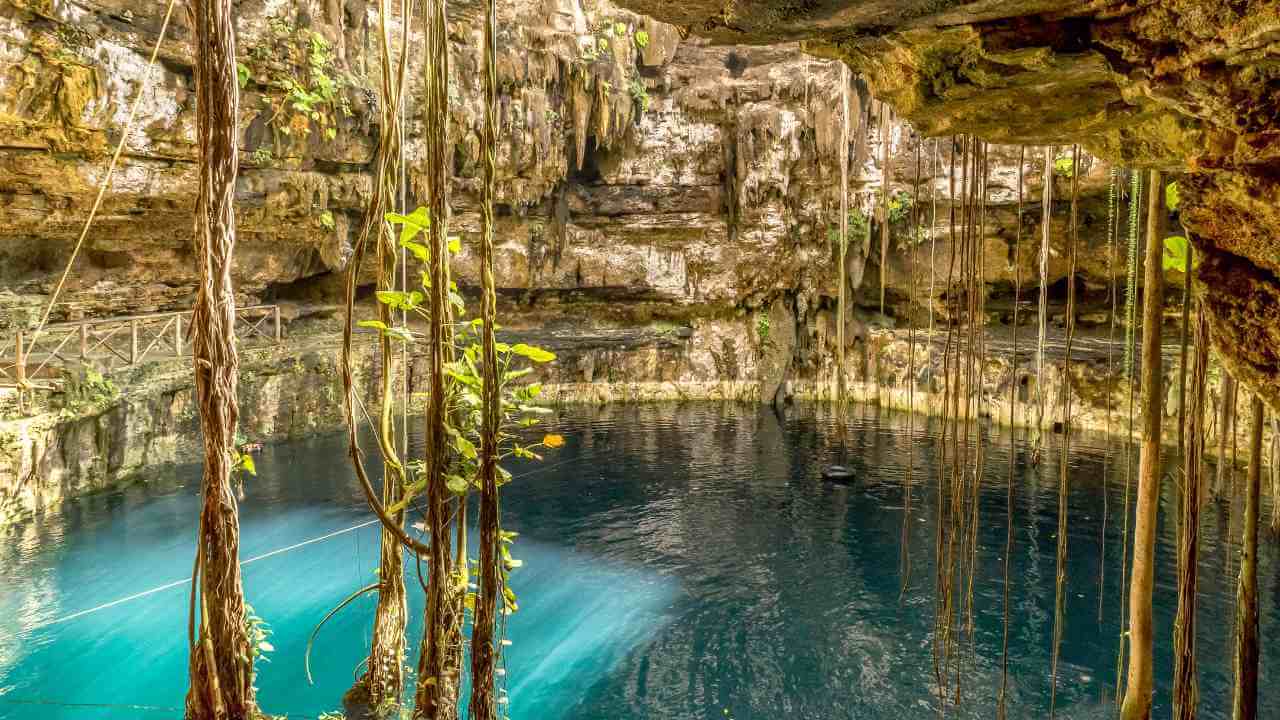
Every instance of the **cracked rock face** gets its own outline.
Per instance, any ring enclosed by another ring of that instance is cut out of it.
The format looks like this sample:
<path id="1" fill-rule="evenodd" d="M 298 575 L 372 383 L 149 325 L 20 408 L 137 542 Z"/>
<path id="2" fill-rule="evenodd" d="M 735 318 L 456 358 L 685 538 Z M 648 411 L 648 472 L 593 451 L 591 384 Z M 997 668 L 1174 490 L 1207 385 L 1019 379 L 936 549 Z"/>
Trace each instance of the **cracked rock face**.
<path id="1" fill-rule="evenodd" d="M 796 327 L 794 360 L 812 372 L 828 363 L 836 327 L 837 255 L 832 239 L 838 220 L 843 96 L 840 66 L 791 44 L 722 45 L 605 2 L 520 0 L 501 4 L 498 276 L 511 325 L 630 326 L 673 323 L 700 328 L 690 344 L 724 357 L 753 355 L 748 338 L 760 314 Z M 177 13 L 155 69 L 145 64 L 160 27 L 163 9 L 122 0 L 99 4 L 0 0 L 0 107 L 0 288 L 0 330 L 28 324 L 55 283 L 82 225 L 141 78 L 150 77 L 135 129 L 55 319 L 140 313 L 189 307 L 196 278 L 189 237 L 195 192 L 194 105 L 185 14 Z M 239 5 L 242 146 L 235 283 L 241 302 L 335 303 L 371 186 L 371 160 L 378 136 L 376 6 L 361 3 L 309 5 L 290 0 L 247 0 Z M 851 207 L 879 223 L 880 196 L 913 195 L 919 158 L 921 197 L 937 198 L 920 218 L 937 239 L 933 271 L 947 275 L 950 144 L 926 142 L 899 120 L 880 128 L 878 93 L 895 104 L 914 76 L 901 69 L 847 85 L 851 108 Z M 481 111 L 480 3 L 452 2 L 449 136 L 454 147 L 451 230 L 464 240 L 456 271 L 462 284 L 476 283 Z M 996 296 L 1036 274 L 1033 251 L 1017 252 L 1017 177 L 1024 174 L 1023 243 L 1040 236 L 1043 152 L 993 147 L 989 217 L 984 242 L 988 284 Z M 1081 180 L 1085 284 L 1099 287 L 1117 264 L 1105 236 L 1109 164 L 1088 155 Z M 898 221 L 885 267 L 889 301 L 896 311 L 937 303 L 945 288 L 926 282 L 928 259 L 911 241 L 910 221 Z M 759 23 L 758 36 L 731 31 L 742 40 L 778 42 L 808 36 L 810 51 L 854 57 L 842 31 L 850 19 L 831 2 L 803 4 L 804 32 L 764 33 L 773 15 L 739 2 L 740 15 Z M 878 310 L 880 243 L 854 238 L 847 266 L 853 305 Z M 1066 277 L 1067 179 L 1057 176 L 1049 282 Z M 407 114 L 410 205 L 423 195 L 421 119 L 413 102 Z M 953 43 L 965 51 L 986 36 L 953 18 L 946 32 L 965 34 L 966 42 L 939 38 L 910 12 L 920 43 Z M 721 41 L 732 36 L 674 16 L 707 6 L 696 1 L 645 8 Z M 715 362 L 696 380 L 739 380 L 738 363 Z M 1007 140 L 1043 139 L 1016 128 L 1022 116 L 1007 110 Z M 936 108 L 941 123 L 951 106 L 928 102 L 908 117 L 929 130 L 923 111 Z M 908 6 L 897 3 L 865 3 L 882 17 Z M 975 89 L 945 84 L 980 109 Z M 411 67 L 420 68 L 417 35 L 411 34 Z M 411 97 L 420 97 L 420 72 L 410 73 Z M 903 44 L 897 57 L 906 63 L 917 45 Z"/>
<path id="2" fill-rule="evenodd" d="M 1228 2 L 1168 0 L 1078 2 L 1065 0 L 1011 0 L 1004 2 L 825 0 L 799 3 L 776 0 L 689 0 L 678 4 L 649 0 L 621 0 L 622 5 L 722 43 L 770 43 L 799 40 L 814 55 L 844 59 L 867 79 L 873 94 L 927 135 L 971 133 L 993 142 L 1044 144 L 1082 143 L 1097 155 L 1118 164 L 1185 171 L 1184 219 L 1205 262 L 1200 273 L 1216 339 L 1234 369 L 1280 412 L 1280 369 L 1275 355 L 1247 345 L 1280 333 L 1280 246 L 1275 215 L 1280 188 L 1280 141 L 1275 122 L 1280 106 L 1280 7 L 1267 0 Z M 1230 281 L 1224 267 L 1249 280 Z"/>

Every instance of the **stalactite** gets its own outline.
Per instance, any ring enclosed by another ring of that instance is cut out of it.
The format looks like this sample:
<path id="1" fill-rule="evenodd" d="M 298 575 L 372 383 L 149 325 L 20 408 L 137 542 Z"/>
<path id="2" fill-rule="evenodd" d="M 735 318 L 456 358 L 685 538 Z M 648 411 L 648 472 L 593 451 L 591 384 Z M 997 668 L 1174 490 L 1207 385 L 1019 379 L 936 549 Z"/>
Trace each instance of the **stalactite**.
<path id="1" fill-rule="evenodd" d="M 1055 717 L 1058 670 L 1065 618 L 1068 538 L 1068 506 L 1072 405 L 1072 355 L 1075 327 L 1076 293 L 1076 274 L 1079 233 L 1079 145 L 1072 147 L 1071 212 L 1068 239 L 1068 296 L 1066 312 L 1066 352 L 1063 369 L 1062 396 L 1062 419 L 1063 435 L 1061 443 L 1056 560 L 1055 607 L 1051 671 L 1050 718 Z"/>
<path id="2" fill-rule="evenodd" d="M 1034 426 L 1034 440 L 1035 454 L 1038 459 L 1043 444 L 1045 415 L 1047 400 L 1045 377 L 1045 349 L 1047 338 L 1048 312 L 1048 276 L 1053 198 L 1053 172 L 1055 148 L 1047 146 L 1044 151 L 1044 162 L 1042 198 L 1042 228 L 1039 261 L 1040 287 L 1038 320 L 1039 330 L 1036 358 L 1036 420 Z"/>
<path id="3" fill-rule="evenodd" d="M 1259 511 L 1261 490 L 1263 430 L 1265 426 L 1264 406 L 1259 395 L 1253 394 L 1251 402 L 1251 418 L 1248 468 L 1240 562 L 1236 602 L 1234 670 L 1233 720 L 1256 720 L 1258 713 L 1257 705 L 1259 661 L 1257 574 Z"/>
<path id="4" fill-rule="evenodd" d="M 1151 171 L 1148 238 L 1144 265 L 1142 349 L 1142 394 L 1143 428 L 1138 477 L 1137 507 L 1135 512 L 1134 545 L 1129 595 L 1129 632 L 1130 660 L 1121 720 L 1143 720 L 1150 717 L 1153 676 L 1152 660 L 1153 650 L 1152 603 L 1156 518 L 1158 504 L 1161 467 L 1160 423 L 1163 415 L 1162 360 L 1160 350 L 1163 291 L 1162 244 L 1159 240 L 1164 197 L 1159 171 Z"/>
<path id="5" fill-rule="evenodd" d="M 471 650 L 471 695 L 468 717 L 474 720 L 498 720 L 495 684 L 499 648 L 495 641 L 498 599 L 502 592 L 502 574 L 500 566 L 500 511 L 497 469 L 501 404 L 496 347 L 496 281 L 494 273 L 494 207 L 496 191 L 497 115 L 497 19 L 496 0 L 486 0 L 484 40 L 484 83 L 485 105 L 483 139 L 484 167 L 480 261 L 483 299 L 482 308 L 482 415 L 482 439 L 480 451 L 479 588 L 474 610 Z M 465 541 L 460 541 L 456 549 L 464 565 L 467 551 Z"/>
<path id="6" fill-rule="evenodd" d="M 881 196 L 881 215 L 880 234 L 881 238 L 880 269 L 880 313 L 884 314 L 887 283 L 887 269 L 889 261 L 890 212 L 890 197 L 892 186 L 892 175 L 890 165 L 891 142 L 890 138 L 891 128 L 890 110 L 888 105 L 881 103 L 880 125 L 882 181 Z"/>
<path id="7" fill-rule="evenodd" d="M 931 203 L 930 236 L 930 274 L 927 343 L 931 354 L 935 323 L 934 313 L 936 272 L 935 270 L 937 241 L 937 201 L 936 182 L 939 169 L 939 158 L 938 141 L 935 137 L 933 144 L 933 156 L 932 171 L 930 175 L 930 199 Z"/>
<path id="8" fill-rule="evenodd" d="M 1188 412 L 1188 444 L 1185 450 L 1183 471 L 1178 504 L 1178 606 L 1173 635 L 1174 664 L 1173 717 L 1179 720 L 1195 718 L 1198 696 L 1196 661 L 1196 616 L 1199 556 L 1199 537 L 1206 408 L 1206 388 L 1210 337 L 1207 318 L 1202 311 L 1197 314 L 1195 333 L 1195 354 Z"/>
<path id="9" fill-rule="evenodd" d="M 841 174 L 839 234 L 837 333 L 837 369 L 836 398 L 838 411 L 843 418 L 846 396 L 847 367 L 846 363 L 847 285 L 848 212 L 849 158 L 850 126 L 849 70 L 847 65 L 841 63 L 842 130 L 839 151 L 840 170 Z"/>
<path id="10" fill-rule="evenodd" d="M 195 250 L 200 280 L 192 318 L 192 352 L 199 420 L 203 439 L 202 501 L 189 623 L 189 688 L 186 698 L 186 716 L 195 720 L 242 720 L 256 714 L 253 655 L 248 636 L 239 557 L 239 516 L 231 479 L 237 454 L 234 437 L 238 421 L 237 385 L 239 360 L 235 340 L 236 307 L 231 272 L 235 243 L 235 188 L 238 169 L 237 121 L 239 105 L 233 6 L 228 0 L 196 0 L 193 5 L 199 183 L 195 217 Z"/>

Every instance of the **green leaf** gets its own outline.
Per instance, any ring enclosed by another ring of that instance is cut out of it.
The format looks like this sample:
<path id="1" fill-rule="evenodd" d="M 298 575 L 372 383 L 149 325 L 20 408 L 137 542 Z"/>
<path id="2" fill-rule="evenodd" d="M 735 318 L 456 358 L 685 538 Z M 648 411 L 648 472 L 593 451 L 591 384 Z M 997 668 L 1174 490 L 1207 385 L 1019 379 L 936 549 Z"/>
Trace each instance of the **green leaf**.
<path id="1" fill-rule="evenodd" d="M 412 291 L 408 293 L 396 291 L 377 291 L 375 294 L 379 302 L 390 307 L 392 309 L 404 309 L 408 310 L 417 307 L 424 297 L 422 293 L 418 291 Z"/>
<path id="2" fill-rule="evenodd" d="M 1188 267 L 1187 259 L 1190 254 L 1190 244 L 1185 236 L 1173 236 L 1164 239 L 1163 268 L 1167 270 L 1172 270 L 1186 274 Z M 1193 260 L 1192 267 L 1194 268 L 1199 263 Z"/>
<path id="3" fill-rule="evenodd" d="M 357 323 L 359 327 L 374 329 L 381 331 L 385 331 L 391 329 L 384 323 L 377 320 L 364 320 Z"/>
<path id="4" fill-rule="evenodd" d="M 400 245 L 410 251 L 420 262 L 427 262 L 430 256 L 429 249 L 424 245 L 408 240 L 401 240 Z"/>
<path id="5" fill-rule="evenodd" d="M 1178 211 L 1180 204 L 1180 193 L 1177 181 L 1167 184 L 1165 189 L 1167 208 L 1171 211 Z"/>
<path id="6" fill-rule="evenodd" d="M 247 454 L 240 454 L 240 464 L 242 469 L 251 475 L 256 477 L 256 465 L 251 455 Z"/>
<path id="7" fill-rule="evenodd" d="M 384 216 L 387 222 L 402 226 L 400 241 L 402 245 L 407 241 L 412 240 L 430 228 L 430 217 L 429 210 L 424 207 L 419 207 L 407 216 L 395 213 L 388 213 Z"/>
<path id="8" fill-rule="evenodd" d="M 461 249 L 461 240 L 459 236 L 449 237 L 447 246 L 450 254 L 458 254 Z"/>
<path id="9" fill-rule="evenodd" d="M 532 373 L 534 369 L 531 367 L 527 367 L 520 370 L 508 372 L 503 375 L 503 381 L 508 381 L 520 378 Z"/>
<path id="10" fill-rule="evenodd" d="M 393 339 L 399 340 L 403 342 L 409 343 L 413 341 L 412 335 L 407 329 L 397 327 L 387 329 L 384 334 Z"/>
<path id="11" fill-rule="evenodd" d="M 474 444 L 470 440 L 460 435 L 455 440 L 455 449 L 466 458 L 471 459 L 476 459 L 478 454 Z"/>
<path id="12" fill-rule="evenodd" d="M 523 343 L 519 343 L 511 347 L 511 352 L 524 357 L 534 362 L 543 363 L 554 361 L 556 358 L 555 354 L 538 347 L 528 345 Z"/>
<path id="13" fill-rule="evenodd" d="M 448 490 L 457 495 L 462 495 L 466 493 L 468 489 L 468 484 L 465 478 L 457 475 L 447 475 L 445 479 Z"/>

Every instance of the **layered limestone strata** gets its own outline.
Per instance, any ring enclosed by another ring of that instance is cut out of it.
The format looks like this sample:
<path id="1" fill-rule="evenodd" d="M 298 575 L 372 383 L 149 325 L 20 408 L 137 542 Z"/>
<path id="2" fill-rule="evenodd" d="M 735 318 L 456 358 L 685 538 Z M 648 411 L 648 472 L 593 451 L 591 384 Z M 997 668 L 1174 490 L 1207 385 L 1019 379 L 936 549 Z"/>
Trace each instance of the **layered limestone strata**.
<path id="1" fill-rule="evenodd" d="M 1048 144 L 1078 142 L 1112 162 L 1186 172 L 1183 213 L 1198 250 L 1206 259 L 1200 270 L 1215 340 L 1233 371 L 1264 396 L 1273 411 L 1280 411 L 1280 245 L 1275 203 L 1280 192 L 1280 146 L 1274 124 L 1280 112 L 1280 5 L 1272 0 L 1209 3 L 1202 0 L 1011 0 L 1002 2 L 829 0 L 799 3 L 776 0 L 695 0 L 673 4 L 656 0 L 621 0 L 620 4 L 721 43 L 801 42 L 813 54 L 844 59 L 867 78 L 871 92 L 928 135 L 972 133 L 994 142 Z"/>

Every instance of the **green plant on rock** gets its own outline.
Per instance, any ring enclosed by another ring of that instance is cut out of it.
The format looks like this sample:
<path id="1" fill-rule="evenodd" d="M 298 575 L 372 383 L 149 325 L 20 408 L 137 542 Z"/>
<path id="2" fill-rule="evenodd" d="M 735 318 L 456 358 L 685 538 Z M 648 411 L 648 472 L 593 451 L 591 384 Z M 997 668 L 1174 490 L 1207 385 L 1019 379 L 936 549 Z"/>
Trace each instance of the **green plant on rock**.
<path id="1" fill-rule="evenodd" d="M 651 101 L 647 87 L 641 78 L 632 78 L 629 88 L 632 99 L 638 104 L 642 112 L 646 112 L 650 109 Z"/>
<path id="2" fill-rule="evenodd" d="M 1069 153 L 1056 157 L 1054 164 L 1054 171 L 1056 175 L 1069 179 L 1074 176 L 1074 166 L 1073 159 Z"/>
<path id="3" fill-rule="evenodd" d="M 250 160 L 255 166 L 262 167 L 269 166 L 274 159 L 274 154 L 270 148 L 265 145 L 261 145 L 250 154 Z"/>
<path id="4" fill-rule="evenodd" d="M 329 230 L 333 230 L 336 226 L 335 220 L 332 212 L 328 210 L 324 210 L 319 214 L 318 219 L 321 226 Z"/>
<path id="5" fill-rule="evenodd" d="M 296 28 L 281 18 L 273 17 L 268 20 L 270 31 L 267 42 L 251 49 L 249 59 L 263 69 L 261 84 L 278 92 L 262 94 L 262 102 L 270 114 L 268 123 L 273 132 L 286 136 L 307 136 L 318 131 L 327 140 L 336 139 L 338 120 L 352 116 L 352 107 L 345 91 L 355 85 L 352 79 L 337 66 L 334 52 L 328 40 L 313 30 Z M 246 87 L 255 77 L 252 65 L 238 62 L 237 73 L 241 88 Z"/>
<path id="6" fill-rule="evenodd" d="M 857 240 L 869 237 L 870 229 L 870 218 L 858 208 L 853 207 L 848 210 L 847 234 L 845 238 L 845 247 Z M 838 227 L 832 227 L 829 231 L 829 239 L 834 245 L 840 241 Z"/>
<path id="7" fill-rule="evenodd" d="M 889 199 L 888 212 L 890 225 L 899 225 L 909 220 L 914 206 L 914 201 L 910 193 L 903 191 L 899 191 L 892 194 Z"/>
<path id="8" fill-rule="evenodd" d="M 637 47 L 643 50 L 648 47 L 650 41 L 650 37 L 647 31 L 643 30 L 639 30 L 634 35 L 634 41 Z"/>
<path id="9" fill-rule="evenodd" d="M 766 313 L 758 313 L 756 317 L 756 331 L 760 347 L 764 348 L 768 346 L 770 342 L 771 326 L 769 315 Z"/>
<path id="10" fill-rule="evenodd" d="M 1167 207 L 1170 212 L 1178 212 L 1180 208 L 1180 190 L 1177 181 L 1167 184 L 1165 191 L 1166 193 L 1166 201 Z"/>

